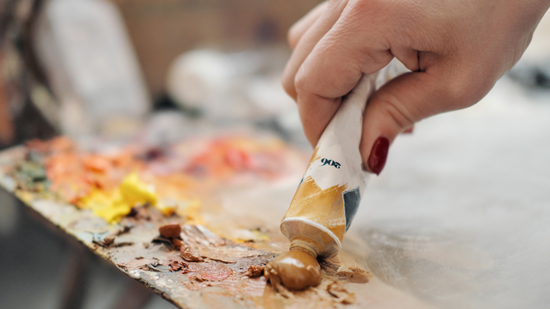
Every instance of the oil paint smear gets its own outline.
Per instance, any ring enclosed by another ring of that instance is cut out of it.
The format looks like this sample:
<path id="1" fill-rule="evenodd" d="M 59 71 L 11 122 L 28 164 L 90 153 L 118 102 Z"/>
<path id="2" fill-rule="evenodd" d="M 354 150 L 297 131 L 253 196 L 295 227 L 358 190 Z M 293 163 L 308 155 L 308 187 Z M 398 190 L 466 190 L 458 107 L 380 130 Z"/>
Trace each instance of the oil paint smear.
<path id="1" fill-rule="evenodd" d="M 93 213 L 111 223 L 115 223 L 130 213 L 133 208 L 141 206 L 149 206 L 154 207 L 167 216 L 177 213 L 198 224 L 202 223 L 199 214 L 203 199 L 212 197 L 212 193 L 235 186 L 265 185 L 284 176 L 294 175 L 295 165 L 298 157 L 293 149 L 277 138 L 240 135 L 215 136 L 184 140 L 161 148 L 149 147 L 137 143 L 115 148 L 87 150 L 82 149 L 69 138 L 60 137 L 47 141 L 31 141 L 26 144 L 26 157 L 11 174 L 18 181 L 20 190 L 43 194 L 50 194 L 52 198 L 64 201 L 83 209 L 91 209 Z"/>

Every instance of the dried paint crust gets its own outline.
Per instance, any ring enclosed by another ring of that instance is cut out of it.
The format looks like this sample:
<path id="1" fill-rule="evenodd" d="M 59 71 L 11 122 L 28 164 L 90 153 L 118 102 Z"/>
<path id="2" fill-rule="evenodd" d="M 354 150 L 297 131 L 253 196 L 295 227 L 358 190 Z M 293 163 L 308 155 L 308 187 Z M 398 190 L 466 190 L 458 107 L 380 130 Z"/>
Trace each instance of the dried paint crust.
<path id="1" fill-rule="evenodd" d="M 274 259 L 280 251 L 288 246 L 286 239 L 279 233 L 276 222 L 259 226 L 253 223 L 242 222 L 231 212 L 220 212 L 215 199 L 203 199 L 200 207 L 179 209 L 168 218 L 161 207 L 134 207 L 117 222 L 109 224 L 89 210 L 73 206 L 86 191 L 64 187 L 69 180 L 91 190 L 100 186 L 105 189 L 118 187 L 115 178 L 122 179 L 124 174 L 111 173 L 114 165 L 123 170 L 131 172 L 137 166 L 147 180 L 147 168 L 167 169 L 154 161 L 142 159 L 135 155 L 147 150 L 124 148 L 133 155 L 123 152 L 109 156 L 79 152 L 73 143 L 65 139 L 58 139 L 47 143 L 39 142 L 0 153 L 0 184 L 8 191 L 13 193 L 28 206 L 66 233 L 72 236 L 134 279 L 138 280 L 169 301 L 182 308 L 253 307 L 303 307 L 303 303 L 316 304 L 320 308 L 331 308 L 337 305 L 353 303 L 354 297 L 342 284 L 351 280 L 346 275 L 338 272 L 338 267 L 328 262 L 323 265 L 323 280 L 318 287 L 303 292 L 289 291 L 277 293 L 261 275 L 265 265 Z M 176 173 L 153 180 L 155 184 L 168 184 L 162 191 L 156 191 L 160 201 L 165 194 L 179 197 L 173 191 L 185 184 L 195 193 L 203 193 L 192 186 L 194 181 L 200 182 L 210 189 L 231 186 L 231 181 L 247 188 L 260 181 L 265 185 L 275 179 L 286 176 L 285 168 L 291 168 L 292 164 L 284 163 L 294 155 L 286 146 L 270 146 L 263 150 L 255 141 L 236 139 L 239 148 L 262 153 L 259 157 L 271 167 L 252 174 L 241 152 L 231 153 L 229 146 L 218 140 L 212 148 L 231 155 L 232 173 L 223 162 L 218 162 L 219 153 L 202 152 L 198 159 L 188 160 L 189 164 Z M 181 224 L 181 240 L 169 239 L 159 235 L 159 227 L 169 222 Z M 209 162 L 216 161 L 215 178 L 211 180 L 199 167 L 201 162 Z M 184 246 L 197 257 L 197 261 L 186 261 L 180 253 Z M 221 219 L 233 223 L 221 229 L 210 224 Z M 66 162 L 75 172 L 71 174 L 59 166 L 60 162 Z M 75 177 L 80 171 L 86 176 L 85 180 Z M 227 236 L 227 232 L 239 231 Z M 223 196 L 224 189 L 217 194 Z M 245 237 L 232 235 L 250 235 Z"/>

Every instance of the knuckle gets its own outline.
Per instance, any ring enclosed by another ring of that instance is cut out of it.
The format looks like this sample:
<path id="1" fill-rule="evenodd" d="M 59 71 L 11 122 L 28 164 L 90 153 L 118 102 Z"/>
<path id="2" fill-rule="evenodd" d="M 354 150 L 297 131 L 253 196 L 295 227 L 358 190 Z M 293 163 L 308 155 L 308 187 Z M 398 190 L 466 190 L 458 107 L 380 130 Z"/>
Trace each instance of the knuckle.
<path id="1" fill-rule="evenodd" d="M 357 1 L 353 1 L 352 4 L 354 11 L 358 11 L 362 12 L 366 11 L 370 11 L 370 9 L 374 4 L 374 6 L 378 5 L 376 4 L 378 0 L 361 0 Z"/>
<path id="2" fill-rule="evenodd" d="M 309 87 L 308 79 L 306 78 L 305 74 L 299 72 L 295 77 L 293 81 L 294 86 L 297 93 L 299 92 L 302 93 L 307 92 Z"/>
<path id="3" fill-rule="evenodd" d="M 398 126 L 401 131 L 411 126 L 420 119 L 416 119 L 417 117 L 406 108 L 404 104 L 399 103 L 399 99 L 393 94 L 389 92 L 385 92 L 384 94 L 375 94 L 373 98 L 380 106 L 381 111 Z"/>
<path id="4" fill-rule="evenodd" d="M 300 38 L 300 36 L 296 25 L 293 25 L 289 30 L 287 34 L 287 40 L 289 45 L 292 50 L 294 50 L 297 45 Z"/>
<path id="5" fill-rule="evenodd" d="M 283 89 L 284 89 L 286 93 L 294 99 L 296 99 L 296 91 L 294 83 L 294 77 L 288 75 L 290 74 L 285 72 L 283 75 L 282 82 Z"/>
<path id="6" fill-rule="evenodd" d="M 447 98 L 447 102 L 446 105 L 452 110 L 461 109 L 467 107 L 469 102 L 468 103 L 466 92 L 472 91 L 472 89 L 468 89 L 469 82 L 461 78 L 453 78 L 442 85 L 443 96 Z"/>
<path id="7" fill-rule="evenodd" d="M 497 79 L 492 78 L 490 74 L 484 74 L 478 70 L 474 71 L 467 70 L 463 73 L 450 79 L 443 87 L 444 94 L 447 99 L 447 105 L 451 111 L 466 108 L 472 106 L 484 97 L 494 85 Z"/>
<path id="8" fill-rule="evenodd" d="M 334 5 L 338 5 L 344 2 L 346 2 L 349 0 L 329 0 L 328 3 L 328 4 L 332 6 Z"/>
<path id="9" fill-rule="evenodd" d="M 375 12 L 379 11 L 391 5 L 392 1 L 382 0 L 357 0 L 359 1 L 354 1 L 351 3 L 352 7 L 353 10 L 359 14 L 366 14 L 364 13 L 371 15 Z"/>
<path id="10" fill-rule="evenodd" d="M 330 83 L 330 77 L 317 73 L 324 70 L 318 67 L 312 68 L 308 67 L 306 63 L 301 66 L 294 79 L 294 85 L 296 93 L 303 98 L 308 98 L 312 96 L 319 96 L 323 97 L 327 95 L 326 85 Z M 323 77 L 319 77 L 320 74 Z"/>
<path id="11" fill-rule="evenodd" d="M 341 14 L 346 8 L 349 9 L 353 7 L 355 5 L 354 2 L 359 2 L 356 0 L 329 0 L 327 4 L 327 10 L 337 14 L 338 11 L 338 15 L 342 15 Z"/>

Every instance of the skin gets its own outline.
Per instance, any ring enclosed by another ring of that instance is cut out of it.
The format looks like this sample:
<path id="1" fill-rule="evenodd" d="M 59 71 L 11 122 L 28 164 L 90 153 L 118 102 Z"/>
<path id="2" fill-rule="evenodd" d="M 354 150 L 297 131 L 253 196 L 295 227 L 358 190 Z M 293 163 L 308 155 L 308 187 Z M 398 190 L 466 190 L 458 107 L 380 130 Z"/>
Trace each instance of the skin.
<path id="1" fill-rule="evenodd" d="M 316 145 L 324 129 L 340 105 L 343 96 L 357 84 L 361 75 L 376 72 L 386 65 L 395 57 L 413 72 L 401 76 L 388 83 L 372 96 L 364 115 L 363 134 L 360 149 L 366 166 L 374 141 L 380 137 L 387 137 L 391 142 L 400 133 L 411 129 L 416 122 L 433 115 L 468 107 L 482 99 L 494 85 L 497 80 L 517 62 L 529 44 L 536 26 L 550 5 L 550 0 L 331 0 L 318 6 L 291 28 L 288 40 L 294 52 L 284 72 L 283 85 L 288 94 L 296 100 L 306 136 L 312 145 Z"/>

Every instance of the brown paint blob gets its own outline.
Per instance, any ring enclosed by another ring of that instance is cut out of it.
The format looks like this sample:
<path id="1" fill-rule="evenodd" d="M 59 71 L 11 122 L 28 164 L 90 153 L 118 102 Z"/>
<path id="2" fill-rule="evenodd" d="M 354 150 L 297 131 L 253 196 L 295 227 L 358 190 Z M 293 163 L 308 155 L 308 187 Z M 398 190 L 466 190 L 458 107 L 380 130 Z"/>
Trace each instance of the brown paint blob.
<path id="1" fill-rule="evenodd" d="M 247 273 L 246 275 L 250 278 L 254 278 L 262 276 L 264 272 L 265 267 L 261 265 L 250 265 L 247 271 Z"/>
<path id="2" fill-rule="evenodd" d="M 176 271 L 180 270 L 183 271 L 187 270 L 188 266 L 189 265 L 185 262 L 181 261 L 175 261 L 173 260 L 167 265 L 170 266 L 170 271 Z"/>
<path id="3" fill-rule="evenodd" d="M 180 248 L 180 252 L 181 256 L 185 261 L 192 262 L 202 262 L 203 258 L 196 253 L 193 249 L 184 243 L 183 242 Z"/>
<path id="4" fill-rule="evenodd" d="M 181 227 L 179 223 L 170 223 L 163 225 L 159 228 L 159 232 L 161 236 L 166 238 L 179 237 L 181 232 Z"/>
<path id="5" fill-rule="evenodd" d="M 302 251 L 290 251 L 280 255 L 265 267 L 265 278 L 277 289 L 278 285 L 281 285 L 287 288 L 295 290 L 303 290 L 311 286 L 316 286 L 320 284 L 321 280 L 321 270 L 318 261 L 311 255 Z"/>
<path id="6" fill-rule="evenodd" d="M 177 238 L 173 238 L 172 237 L 171 242 L 174 248 L 178 249 L 178 250 L 184 245 L 183 241 Z"/>

